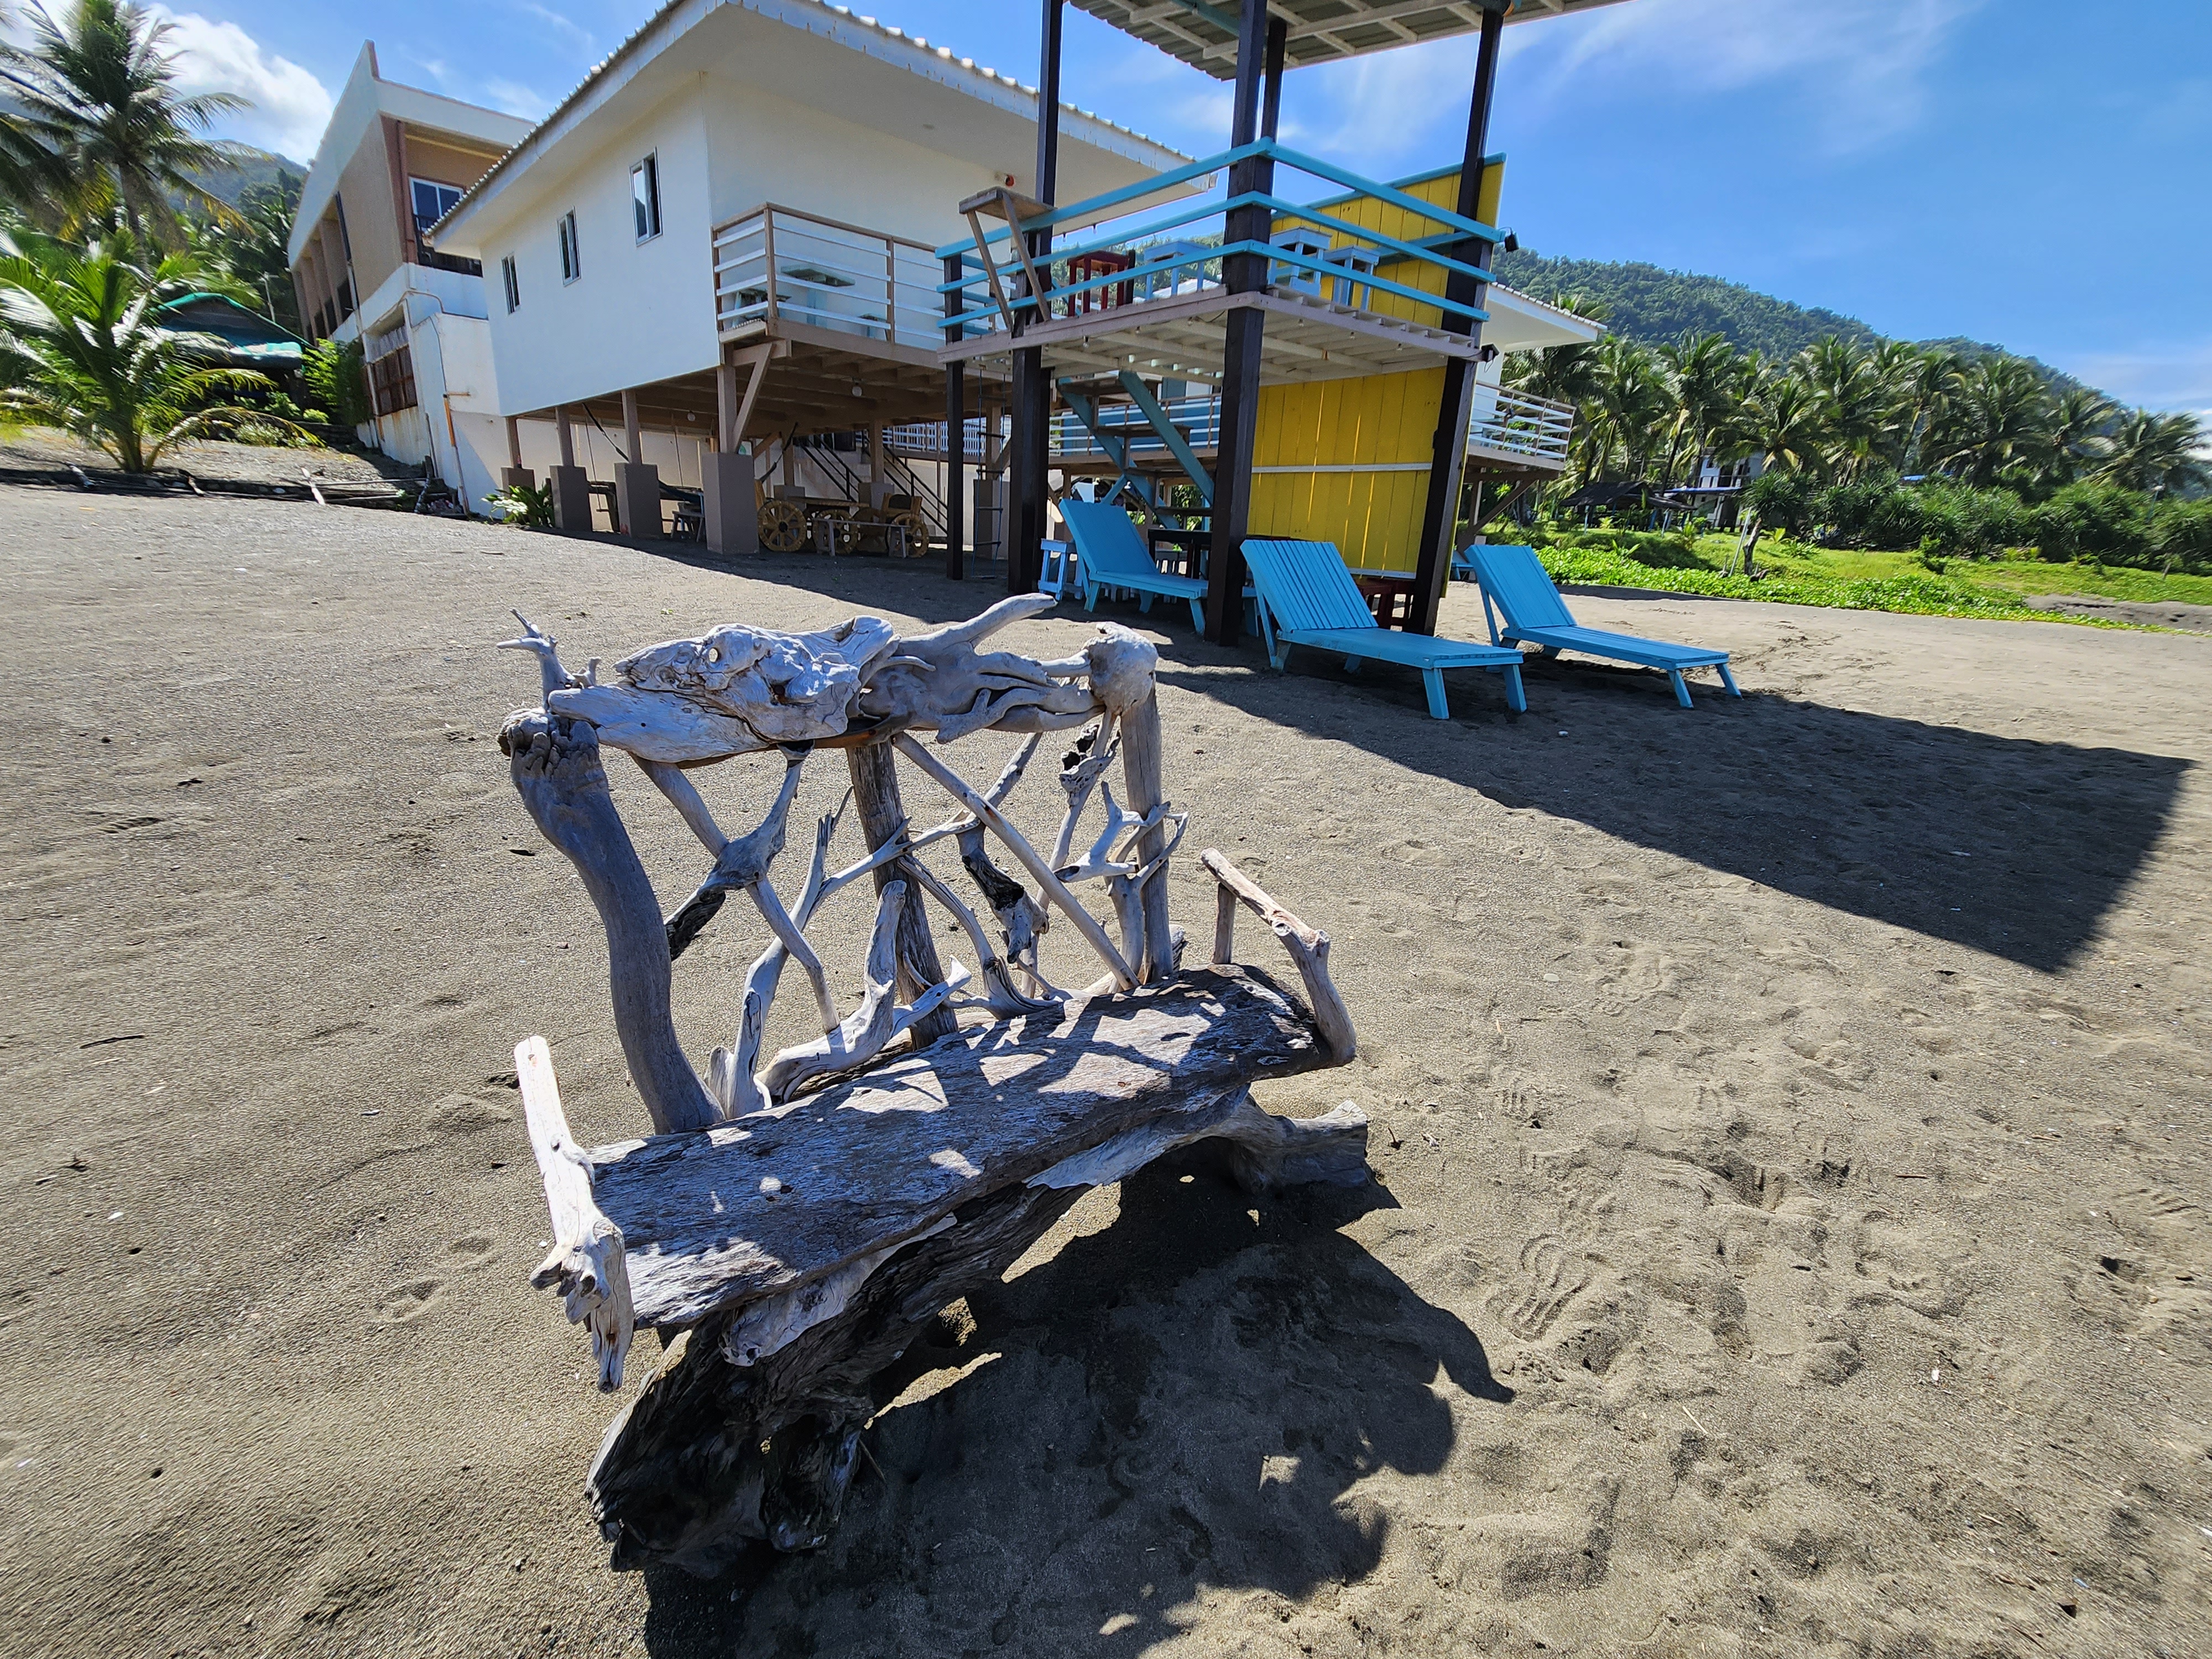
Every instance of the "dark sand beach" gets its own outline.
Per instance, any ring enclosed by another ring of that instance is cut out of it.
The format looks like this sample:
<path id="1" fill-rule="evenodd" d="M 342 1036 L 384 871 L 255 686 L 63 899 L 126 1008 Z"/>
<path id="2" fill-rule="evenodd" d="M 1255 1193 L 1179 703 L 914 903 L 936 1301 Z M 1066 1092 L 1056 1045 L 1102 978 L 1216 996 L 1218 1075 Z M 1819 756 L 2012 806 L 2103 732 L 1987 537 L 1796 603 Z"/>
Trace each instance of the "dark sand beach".
<path id="1" fill-rule="evenodd" d="M 2212 637 L 1689 600 L 1577 598 L 1583 621 L 1730 648 L 1746 696 L 1680 708 L 1648 672 L 1535 663 L 1521 718 L 1487 676 L 1454 677 L 1451 721 L 1431 721 L 1412 676 L 1293 673 L 1159 623 L 1170 793 L 1196 817 L 1174 881 L 1176 920 L 1204 936 L 1212 885 L 1188 853 L 1218 845 L 1331 938 L 1360 1060 L 1278 1085 L 1261 1103 L 1300 1116 L 1352 1099 L 1372 1115 L 1370 1187 L 1249 1200 L 1201 1148 L 1085 1199 L 996 1292 L 952 1310 L 907 1364 L 830 1545 L 716 1582 L 610 1571 L 580 1486 L 613 1403 L 592 1389 L 586 1340 L 526 1282 L 549 1231 L 511 1075 L 519 1038 L 547 1036 L 579 1133 L 607 1141 L 647 1127 L 611 1028 L 603 943 L 580 886 L 516 803 L 495 737 L 536 689 L 532 664 L 492 650 L 520 607 L 579 664 L 729 620 L 803 629 L 867 610 L 907 624 L 965 616 L 998 593 L 874 561 L 749 560 L 736 573 L 635 548 L 341 508 L 0 487 L 0 558 L 17 714 L 5 765 L 1 1181 L 13 1245 L 0 1279 L 0 1648 L 12 1655 L 1360 1655 L 2187 1656 L 2212 1650 Z M 726 1040 L 759 926 L 733 922 L 678 963 L 678 1026 L 695 1057 Z M 664 900 L 698 879 L 700 850 L 633 770 L 615 784 Z M 702 781 L 729 823 L 759 812 L 769 771 L 741 761 Z M 1091 624 L 1071 606 L 1006 636 L 1041 656 L 1079 647 Z M 850 1002 L 869 907 L 835 913 L 825 955 Z M 1455 588 L 1444 629 L 1479 636 L 1480 605 Z M 1057 817 L 1048 783 L 1015 816 Z"/>

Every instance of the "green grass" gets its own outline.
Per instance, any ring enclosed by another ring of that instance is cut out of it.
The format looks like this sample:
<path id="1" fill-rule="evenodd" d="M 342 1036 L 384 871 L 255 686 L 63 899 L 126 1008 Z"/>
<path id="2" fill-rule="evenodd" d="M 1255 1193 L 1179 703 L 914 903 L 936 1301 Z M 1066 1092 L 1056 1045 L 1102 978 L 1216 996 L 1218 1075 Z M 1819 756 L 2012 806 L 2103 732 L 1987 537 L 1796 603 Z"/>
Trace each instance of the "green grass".
<path id="1" fill-rule="evenodd" d="M 2024 595 L 2081 594 L 2136 602 L 2174 602 L 2212 605 L 2212 576 L 2160 573 L 2120 567 L 2006 560 L 1977 563 L 1972 567 L 1973 580 L 1988 586 Z"/>
<path id="2" fill-rule="evenodd" d="M 1940 571 L 1922 564 L 1916 553 L 1821 549 L 1784 541 L 1763 541 L 1757 553 L 1757 579 L 1724 574 L 1737 550 L 1735 537 L 1727 534 L 1657 536 L 1570 532 L 1561 540 L 1581 544 L 1540 547 L 1540 556 L 1555 580 L 1564 582 L 1631 586 L 1834 608 L 2109 626 L 2125 624 L 2037 610 L 2024 603 L 2029 596 L 2086 594 L 2121 599 L 2212 604 L 2212 578 L 2045 562 L 2034 560 L 1950 561 Z"/>

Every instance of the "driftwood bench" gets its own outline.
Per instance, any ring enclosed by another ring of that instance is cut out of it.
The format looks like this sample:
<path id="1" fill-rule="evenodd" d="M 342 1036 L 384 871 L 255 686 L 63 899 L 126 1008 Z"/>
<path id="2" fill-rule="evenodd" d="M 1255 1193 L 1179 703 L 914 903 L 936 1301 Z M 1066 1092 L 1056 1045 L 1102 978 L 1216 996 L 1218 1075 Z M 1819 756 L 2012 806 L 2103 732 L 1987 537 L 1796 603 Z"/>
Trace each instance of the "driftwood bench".
<path id="1" fill-rule="evenodd" d="M 1218 1138 L 1246 1188 L 1364 1181 L 1366 1117 L 1352 1105 L 1303 1122 L 1260 1110 L 1251 1085 L 1352 1060 L 1353 1027 L 1328 973 L 1328 943 L 1213 851 L 1201 854 L 1219 892 L 1211 965 L 1186 970 L 1167 915 L 1165 869 L 1188 822 L 1164 798 L 1152 647 L 1137 635 L 1107 626 L 1082 655 L 1046 664 L 975 646 L 1039 605 L 1021 598 L 957 626 L 903 639 L 867 617 L 812 636 L 731 627 L 623 659 L 610 683 L 567 672 L 551 640 L 530 626 L 512 645 L 541 659 L 543 702 L 511 716 L 501 737 L 519 793 L 544 835 L 575 864 L 607 933 L 616 1025 L 654 1134 L 588 1150 L 573 1141 L 544 1038 L 517 1046 L 518 1071 L 556 1237 L 532 1283 L 562 1293 L 570 1319 L 589 1327 L 600 1387 L 618 1387 L 638 1328 L 665 1341 L 659 1368 L 608 1429 L 587 1494 L 620 1567 L 660 1560 L 711 1574 L 756 1540 L 790 1551 L 818 1546 L 834 1528 L 865 1425 L 880 1405 L 872 1388 L 945 1305 L 997 1279 L 1090 1187 L 1117 1181 L 1181 1145 Z M 747 975 L 735 1039 L 697 1072 L 678 1048 L 670 1016 L 673 962 L 742 893 L 770 935 Z M 710 872 L 684 903 L 664 916 L 607 787 L 605 749 L 635 758 L 713 856 Z M 805 882 L 787 905 L 769 878 L 808 758 L 842 748 L 867 854 L 833 873 L 829 858 L 846 808 L 820 819 Z M 866 876 L 878 893 L 861 1006 L 841 1016 L 805 928 L 827 897 Z M 746 754 L 775 757 L 784 775 L 760 825 L 726 837 L 688 772 Z M 1038 851 L 1003 811 L 1046 733 L 1078 731 L 1059 772 L 1064 809 L 1049 856 Z M 989 790 L 976 790 L 921 741 L 996 730 L 1025 736 Z M 763 1058 L 765 1025 L 785 968 L 798 963 L 822 1035 Z M 1254 910 L 1287 951 L 1297 988 L 1231 961 L 1237 909 Z M 1039 948 L 1055 920 L 1073 926 L 1105 971 L 1081 991 L 1054 985 Z M 896 757 L 949 794 L 955 815 L 925 830 L 908 821 Z M 941 964 L 925 897 L 964 934 L 979 965 Z M 923 855 L 949 843 L 981 903 L 970 903 Z M 1086 882 L 1107 889 L 1113 931 L 1074 896 Z M 1080 852 L 1076 839 L 1094 805 L 1105 822 Z M 1119 757 L 1127 805 L 1117 804 L 1106 772 Z"/>

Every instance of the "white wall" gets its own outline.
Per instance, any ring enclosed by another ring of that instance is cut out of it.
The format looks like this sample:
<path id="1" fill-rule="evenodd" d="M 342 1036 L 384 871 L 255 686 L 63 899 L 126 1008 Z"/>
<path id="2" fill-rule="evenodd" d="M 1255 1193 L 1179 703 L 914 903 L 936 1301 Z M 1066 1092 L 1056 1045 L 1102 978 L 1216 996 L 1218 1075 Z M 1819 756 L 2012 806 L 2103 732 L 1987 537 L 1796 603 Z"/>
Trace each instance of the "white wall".
<path id="1" fill-rule="evenodd" d="M 710 216 L 697 225 L 698 234 L 770 202 L 936 246 L 963 233 L 966 225 L 956 210 L 958 201 L 1000 181 L 983 167 L 853 123 L 821 109 L 715 79 L 708 82 L 704 126 L 712 155 Z"/>
<path id="2" fill-rule="evenodd" d="M 535 410 L 714 368 L 719 349 L 714 319 L 706 144 L 696 86 L 617 134 L 555 162 L 542 161 L 490 204 L 478 238 L 501 409 L 512 411 Z M 629 169 L 649 152 L 658 155 L 663 228 L 662 235 L 641 245 L 635 237 Z M 578 222 L 581 275 L 566 284 L 561 276 L 557 223 L 572 209 Z M 499 261 L 510 254 L 516 259 L 521 306 L 508 313 Z"/>

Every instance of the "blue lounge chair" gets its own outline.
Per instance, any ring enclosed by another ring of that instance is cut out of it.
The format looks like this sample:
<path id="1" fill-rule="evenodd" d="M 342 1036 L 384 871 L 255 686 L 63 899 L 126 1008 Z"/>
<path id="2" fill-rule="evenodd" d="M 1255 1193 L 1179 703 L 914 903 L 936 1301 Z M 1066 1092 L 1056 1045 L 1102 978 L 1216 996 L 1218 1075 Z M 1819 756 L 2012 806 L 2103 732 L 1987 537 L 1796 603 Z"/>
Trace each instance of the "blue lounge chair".
<path id="1" fill-rule="evenodd" d="M 1577 625 L 1534 550 L 1527 546 L 1477 544 L 1467 550 L 1475 568 L 1491 636 L 1495 642 L 1535 644 L 1550 658 L 1564 649 L 1665 671 L 1683 708 L 1692 706 L 1683 671 L 1705 665 L 1716 668 L 1723 686 L 1733 696 L 1741 695 L 1729 669 L 1727 652 L 1674 644 Z"/>
<path id="2" fill-rule="evenodd" d="M 1122 509 L 1110 504 L 1068 499 L 1059 506 L 1075 544 L 1079 572 L 1086 611 L 1094 609 L 1100 592 L 1118 589 L 1138 592 L 1141 609 L 1148 611 L 1154 595 L 1188 600 L 1194 628 L 1203 633 L 1206 581 L 1196 578 L 1170 574 L 1160 570 L 1148 551 L 1140 531 Z"/>
<path id="3" fill-rule="evenodd" d="M 1509 705 L 1518 713 L 1527 710 L 1520 675 L 1522 654 L 1516 648 L 1447 639 L 1379 627 L 1334 544 L 1321 542 L 1251 538 L 1243 543 L 1243 556 L 1258 595 L 1261 624 L 1272 663 L 1284 670 L 1291 645 L 1303 646 L 1344 656 L 1348 672 L 1356 672 L 1361 659 L 1399 663 L 1421 671 L 1432 718 L 1449 718 L 1441 673 L 1449 668 L 1479 667 L 1504 673 Z"/>

